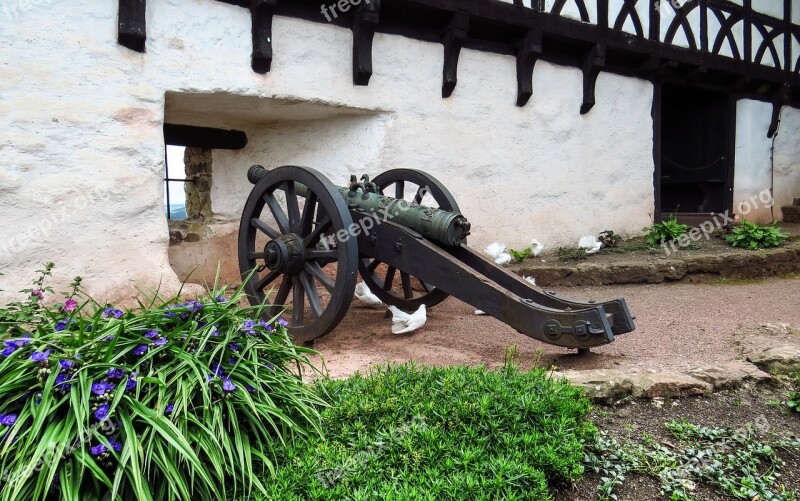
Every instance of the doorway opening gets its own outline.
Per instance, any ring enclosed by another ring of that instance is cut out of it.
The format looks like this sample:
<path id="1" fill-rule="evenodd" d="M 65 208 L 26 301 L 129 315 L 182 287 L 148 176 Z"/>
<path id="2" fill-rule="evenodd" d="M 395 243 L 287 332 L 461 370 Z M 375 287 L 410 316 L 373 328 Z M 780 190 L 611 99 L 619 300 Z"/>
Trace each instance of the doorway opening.
<path id="1" fill-rule="evenodd" d="M 734 153 L 735 145 L 735 99 L 724 93 L 667 83 L 659 86 L 657 122 L 656 141 L 656 220 L 665 220 L 675 213 L 679 220 L 688 224 L 697 224 L 707 219 L 708 215 L 732 209 Z"/>

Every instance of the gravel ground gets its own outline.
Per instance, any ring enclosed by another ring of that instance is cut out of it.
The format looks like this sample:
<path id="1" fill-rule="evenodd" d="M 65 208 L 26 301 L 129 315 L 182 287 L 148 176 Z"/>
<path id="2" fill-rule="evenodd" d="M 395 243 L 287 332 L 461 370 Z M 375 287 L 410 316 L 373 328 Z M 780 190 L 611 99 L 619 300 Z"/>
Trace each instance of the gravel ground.
<path id="1" fill-rule="evenodd" d="M 732 335 L 738 326 L 765 323 L 786 323 L 800 327 L 800 277 L 716 284 L 692 284 L 686 283 L 625 285 L 597 287 L 555 288 L 559 293 L 581 299 L 605 299 L 621 296 L 626 299 L 637 326 L 635 331 L 618 337 L 612 344 L 595 349 L 587 356 L 578 356 L 574 351 L 552 346 L 527 337 L 491 317 L 475 316 L 473 307 L 452 298 L 428 311 L 428 322 L 421 330 L 409 335 L 391 335 L 391 320 L 385 316 L 384 309 L 367 307 L 355 300 L 347 316 L 334 332 L 316 342 L 314 348 L 321 352 L 332 377 L 344 377 L 378 364 L 411 360 L 430 365 L 483 364 L 492 367 L 502 364 L 506 347 L 517 345 L 520 367 L 527 367 L 537 362 L 566 369 L 616 368 L 626 370 L 657 370 L 682 369 L 731 360 L 738 354 Z"/>

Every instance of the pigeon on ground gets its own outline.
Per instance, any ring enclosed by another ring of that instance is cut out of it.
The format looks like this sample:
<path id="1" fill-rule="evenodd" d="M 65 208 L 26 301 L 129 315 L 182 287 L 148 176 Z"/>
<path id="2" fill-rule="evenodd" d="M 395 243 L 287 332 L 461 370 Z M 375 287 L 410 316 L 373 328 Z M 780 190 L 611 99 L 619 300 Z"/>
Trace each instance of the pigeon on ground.
<path id="1" fill-rule="evenodd" d="M 496 264 L 501 265 L 510 263 L 512 259 L 510 254 L 505 252 L 505 244 L 498 242 L 494 242 L 485 248 L 484 251 L 486 253 L 491 257 Z"/>
<path id="2" fill-rule="evenodd" d="M 585 249 L 587 254 L 593 254 L 598 252 L 602 246 L 602 243 L 593 235 L 585 235 L 580 238 L 579 243 L 579 247 Z"/>
<path id="3" fill-rule="evenodd" d="M 476 309 L 474 313 L 474 315 L 480 316 L 484 315 L 488 315 L 482 310 Z"/>
<path id="4" fill-rule="evenodd" d="M 410 333 L 422 327 L 426 322 L 426 309 L 425 305 L 421 305 L 417 311 L 411 314 L 403 312 L 394 306 L 390 305 L 389 308 L 392 314 L 392 334 L 399 334 Z"/>
<path id="5" fill-rule="evenodd" d="M 530 276 L 523 276 L 522 278 L 526 281 L 530 283 L 535 286 L 536 286 L 535 278 Z"/>
<path id="6" fill-rule="evenodd" d="M 381 305 L 382 301 L 378 297 L 372 293 L 367 285 L 363 282 L 359 282 L 355 289 L 355 297 L 359 300 L 368 305 L 372 306 Z"/>
<path id="7" fill-rule="evenodd" d="M 538 241 L 539 240 L 533 239 L 530 244 L 531 254 L 534 257 L 539 257 L 543 251 L 544 247 L 545 246 Z"/>

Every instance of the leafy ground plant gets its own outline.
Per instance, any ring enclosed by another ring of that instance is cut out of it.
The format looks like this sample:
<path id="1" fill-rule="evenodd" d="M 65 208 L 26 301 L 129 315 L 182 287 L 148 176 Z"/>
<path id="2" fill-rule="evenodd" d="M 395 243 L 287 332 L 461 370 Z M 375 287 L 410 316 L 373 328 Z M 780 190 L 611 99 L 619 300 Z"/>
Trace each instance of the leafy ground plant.
<path id="1" fill-rule="evenodd" d="M 556 254 L 560 261 L 564 263 L 575 261 L 580 261 L 588 259 L 588 255 L 585 248 L 579 248 L 560 247 L 556 249 Z"/>
<path id="2" fill-rule="evenodd" d="M 694 493 L 700 483 L 709 486 L 722 495 L 741 500 L 795 500 L 797 493 L 780 483 L 782 461 L 777 454 L 777 450 L 786 450 L 796 454 L 800 449 L 800 440 L 794 437 L 778 439 L 770 442 L 759 440 L 751 429 L 736 430 L 724 428 L 709 428 L 680 421 L 665 423 L 666 427 L 677 443 L 656 441 L 647 434 L 640 440 L 622 444 L 603 433 L 599 434 L 584 461 L 587 469 L 600 475 L 601 482 L 598 488 L 598 499 L 603 500 L 618 499 L 617 490 L 626 482 L 626 475 L 636 473 L 652 477 L 660 482 L 662 495 L 671 500 L 698 500 Z"/>
<path id="3" fill-rule="evenodd" d="M 0 359 L 0 500 L 59 498 L 67 500 L 103 499 L 223 499 L 231 494 L 266 493 L 265 479 L 274 469 L 275 450 L 300 435 L 319 432 L 319 410 L 325 406 L 320 393 L 302 383 L 298 371 L 309 366 L 307 349 L 293 346 L 281 319 L 260 320 L 261 308 L 240 308 L 241 290 L 236 290 L 226 300 L 221 289 L 213 288 L 208 298 L 188 301 L 154 298 L 131 312 L 97 304 L 80 293 L 80 279 L 54 307 L 43 306 L 52 292 L 43 285 L 53 266 L 47 265 L 31 289 L 24 291 L 26 299 L 0 309 L 0 334 L 4 346 Z"/>
<path id="4" fill-rule="evenodd" d="M 475 499 L 551 499 L 549 484 L 577 480 L 583 473 L 584 442 L 593 440 L 596 429 L 586 418 L 590 406 L 581 391 L 562 381 L 552 380 L 542 368 L 522 373 L 508 361 L 505 367 L 497 371 L 464 367 L 430 368 L 410 364 L 378 368 L 366 376 L 357 375 L 345 380 L 327 382 L 322 386 L 332 398 L 331 407 L 323 411 L 325 438 L 313 437 L 304 444 L 287 450 L 266 499 L 294 500 Z"/>
<path id="5" fill-rule="evenodd" d="M 599 233 L 598 240 L 603 244 L 603 248 L 616 248 L 621 241 L 622 241 L 622 237 L 611 230 L 605 230 Z"/>
<path id="6" fill-rule="evenodd" d="M 520 251 L 517 251 L 513 249 L 509 249 L 509 252 L 515 262 L 521 262 L 532 253 L 532 248 L 528 247 Z"/>
<path id="7" fill-rule="evenodd" d="M 800 413 L 800 373 L 794 373 L 791 377 L 791 381 L 792 389 L 788 393 L 786 403 L 787 408 L 796 413 Z"/>
<path id="8" fill-rule="evenodd" d="M 780 246 L 784 240 L 790 237 L 790 234 L 784 232 L 776 226 L 777 222 L 773 221 L 770 225 L 762 225 L 743 219 L 741 224 L 733 227 L 730 234 L 725 237 L 728 242 L 734 247 L 741 247 L 753 250 Z"/>
<path id="9" fill-rule="evenodd" d="M 687 232 L 688 226 L 678 222 L 675 214 L 671 214 L 669 220 L 656 223 L 649 227 L 645 227 L 642 231 L 646 234 L 645 236 L 647 244 L 652 247 L 674 240 L 676 240 Z"/>

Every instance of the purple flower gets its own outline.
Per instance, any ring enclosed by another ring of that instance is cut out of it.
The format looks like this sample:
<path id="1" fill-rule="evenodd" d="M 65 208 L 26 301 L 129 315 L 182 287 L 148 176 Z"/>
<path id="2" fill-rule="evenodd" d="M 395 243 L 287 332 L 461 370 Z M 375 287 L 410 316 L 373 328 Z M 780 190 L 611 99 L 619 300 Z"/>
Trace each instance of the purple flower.
<path id="1" fill-rule="evenodd" d="M 7 357 L 14 353 L 15 350 L 16 352 L 17 347 L 15 346 L 9 346 L 5 348 L 0 353 L 3 357 Z"/>
<path id="2" fill-rule="evenodd" d="M 78 305 L 76 301 L 72 298 L 69 298 L 65 300 L 63 307 L 63 311 L 70 313 L 74 311 Z"/>
<path id="3" fill-rule="evenodd" d="M 109 391 L 115 388 L 115 385 L 105 382 L 92 383 L 91 389 L 92 393 L 99 396 L 104 394 Z"/>
<path id="4" fill-rule="evenodd" d="M 161 337 L 157 339 L 152 343 L 156 346 L 159 347 L 163 346 L 167 343 L 167 339 L 163 337 Z"/>
<path id="5" fill-rule="evenodd" d="M 50 350 L 44 350 L 46 351 L 42 352 L 37 351 L 33 352 L 30 358 L 32 361 L 37 362 L 46 362 L 50 354 Z"/>
<path id="6" fill-rule="evenodd" d="M 289 326 L 288 321 L 287 321 L 281 317 L 280 316 L 277 320 L 277 323 L 282 326 L 285 327 Z"/>
<path id="7" fill-rule="evenodd" d="M 224 376 L 224 371 L 220 364 L 216 362 L 212 362 L 210 366 L 211 369 L 214 376 Z"/>
<path id="8" fill-rule="evenodd" d="M 60 392 L 65 393 L 69 392 L 71 389 L 71 384 L 66 382 L 69 380 L 69 376 L 61 371 L 57 376 L 55 380 L 55 389 Z"/>
<path id="9" fill-rule="evenodd" d="M 102 317 L 107 318 L 113 317 L 114 318 L 120 318 L 123 316 L 123 312 L 120 310 L 109 307 L 106 307 L 102 314 Z"/>
<path id="10" fill-rule="evenodd" d="M 59 321 L 58 321 L 56 326 L 55 329 L 56 332 L 60 332 L 66 329 L 68 322 L 67 320 L 61 320 Z"/>
<path id="11" fill-rule="evenodd" d="M 163 414 L 168 415 L 172 414 L 172 413 L 174 409 L 174 404 L 172 403 L 168 403 Z"/>
<path id="12" fill-rule="evenodd" d="M 109 405 L 104 403 L 97 408 L 94 413 L 95 418 L 99 421 L 103 421 L 107 416 L 110 408 Z"/>
<path id="13" fill-rule="evenodd" d="M 267 363 L 266 366 L 267 369 L 270 370 L 274 370 L 274 366 L 271 364 Z"/>
<path id="14" fill-rule="evenodd" d="M 45 298 L 44 297 L 42 290 L 38 289 L 34 289 L 31 291 L 31 295 L 33 298 L 33 296 L 37 297 L 39 301 L 41 301 Z"/>
<path id="15" fill-rule="evenodd" d="M 130 376 L 127 380 L 126 384 L 125 391 L 130 391 L 136 388 L 137 383 L 136 380 L 131 377 Z"/>
<path id="16" fill-rule="evenodd" d="M 193 301 L 185 302 L 183 306 L 188 307 L 190 312 L 192 313 L 196 313 L 200 311 L 203 307 L 204 306 L 202 302 L 195 300 Z"/>
<path id="17" fill-rule="evenodd" d="M 237 343 L 233 342 L 232 341 L 229 345 L 229 348 L 233 351 L 239 351 L 239 346 Z"/>
<path id="18" fill-rule="evenodd" d="M 76 362 L 68 360 L 62 359 L 58 361 L 62 369 L 68 370 L 74 367 L 75 363 Z"/>
<path id="19" fill-rule="evenodd" d="M 121 442 L 117 442 L 113 437 L 109 437 L 109 443 L 113 449 L 114 451 L 119 452 L 122 450 L 122 446 Z"/>
<path id="20" fill-rule="evenodd" d="M 107 378 L 110 380 L 119 380 L 123 378 L 125 374 L 125 371 L 121 368 L 113 368 L 108 370 L 107 374 Z"/>
<path id="21" fill-rule="evenodd" d="M 245 386 L 246 391 L 250 393 L 254 393 L 256 390 L 256 388 L 251 385 L 247 384 Z"/>
<path id="22" fill-rule="evenodd" d="M 226 298 L 221 295 L 217 295 L 215 298 L 215 300 L 219 303 L 227 303 L 228 301 Z"/>
<path id="23" fill-rule="evenodd" d="M 144 336 L 145 337 L 149 339 L 154 339 L 159 336 L 159 331 L 157 330 L 150 330 L 146 332 Z"/>
<path id="24" fill-rule="evenodd" d="M 144 344 L 140 344 L 142 345 L 138 345 L 133 351 L 133 355 L 140 356 L 147 352 L 148 348 L 148 346 Z"/>
<path id="25" fill-rule="evenodd" d="M 256 334 L 255 330 L 256 324 L 255 320 L 249 319 L 245 321 L 244 322 L 241 330 L 250 335 L 254 335 Z"/>
<path id="26" fill-rule="evenodd" d="M 229 393 L 235 391 L 237 387 L 236 386 L 230 379 L 231 378 L 224 378 L 223 381 L 222 388 L 225 393 Z"/>
<path id="27" fill-rule="evenodd" d="M 90 448 L 91 455 L 98 456 L 107 452 L 107 450 L 106 446 L 102 444 L 99 444 L 95 446 Z"/>
<path id="28" fill-rule="evenodd" d="M 13 426 L 17 419 L 17 415 L 15 414 L 0 414 L 0 425 L 9 426 Z"/>

